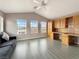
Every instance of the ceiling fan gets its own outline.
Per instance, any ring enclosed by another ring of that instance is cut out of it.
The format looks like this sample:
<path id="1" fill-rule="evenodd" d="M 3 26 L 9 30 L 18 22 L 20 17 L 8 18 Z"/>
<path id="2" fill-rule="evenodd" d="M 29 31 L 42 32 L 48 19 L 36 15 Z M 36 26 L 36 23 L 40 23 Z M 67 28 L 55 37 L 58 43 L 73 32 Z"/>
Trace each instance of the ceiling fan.
<path id="1" fill-rule="evenodd" d="M 48 0 L 33 0 L 33 2 L 37 5 L 33 7 L 35 8 L 34 9 L 38 10 L 42 8 L 46 8 L 46 6 L 48 2 Z"/>

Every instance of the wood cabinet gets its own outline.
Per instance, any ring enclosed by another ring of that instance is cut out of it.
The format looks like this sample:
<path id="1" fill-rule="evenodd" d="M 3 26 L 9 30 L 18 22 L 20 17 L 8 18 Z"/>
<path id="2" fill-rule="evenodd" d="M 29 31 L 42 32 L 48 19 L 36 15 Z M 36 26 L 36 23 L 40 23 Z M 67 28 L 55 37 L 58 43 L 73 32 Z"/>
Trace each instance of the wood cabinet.
<path id="1" fill-rule="evenodd" d="M 61 28 L 66 28 L 66 22 L 65 18 L 62 18 L 61 21 Z"/>
<path id="2" fill-rule="evenodd" d="M 48 33 L 51 32 L 52 32 L 52 21 L 48 21 Z"/>
<path id="3" fill-rule="evenodd" d="M 74 41 L 74 38 L 77 39 L 73 36 L 71 36 L 67 34 L 63 34 L 66 33 L 72 33 L 79 34 L 79 15 L 76 16 L 66 17 L 53 20 L 54 21 L 48 21 L 48 36 L 53 39 L 57 39 L 61 37 L 62 44 L 67 45 L 73 44 L 75 40 L 76 41 L 75 39 Z M 55 32 L 61 33 L 61 35 L 56 33 Z"/>
<path id="4" fill-rule="evenodd" d="M 62 37 L 62 44 L 67 45 L 76 45 L 77 44 L 77 40 L 78 40 L 76 35 L 75 37 L 73 33 L 73 36 L 68 34 L 63 34 L 61 35 Z"/>
<path id="5" fill-rule="evenodd" d="M 73 20 L 74 24 L 74 31 L 75 33 L 79 33 L 79 16 L 74 16 L 73 18 L 74 22 Z"/>
<path id="6" fill-rule="evenodd" d="M 53 22 L 52 21 L 48 21 L 48 37 L 51 38 L 52 38 L 52 29 L 53 25 L 52 27 Z"/>
<path id="7" fill-rule="evenodd" d="M 55 24 L 55 28 L 67 28 L 68 27 L 68 23 L 66 19 L 65 18 L 61 18 L 61 19 L 54 20 Z"/>
<path id="8" fill-rule="evenodd" d="M 62 33 L 61 38 L 62 44 L 67 45 L 69 45 L 69 41 L 68 38 L 69 40 L 68 35 L 64 34 L 63 34 Z"/>
<path id="9" fill-rule="evenodd" d="M 55 28 L 60 28 L 60 26 L 61 24 L 59 19 L 54 21 L 55 25 Z"/>

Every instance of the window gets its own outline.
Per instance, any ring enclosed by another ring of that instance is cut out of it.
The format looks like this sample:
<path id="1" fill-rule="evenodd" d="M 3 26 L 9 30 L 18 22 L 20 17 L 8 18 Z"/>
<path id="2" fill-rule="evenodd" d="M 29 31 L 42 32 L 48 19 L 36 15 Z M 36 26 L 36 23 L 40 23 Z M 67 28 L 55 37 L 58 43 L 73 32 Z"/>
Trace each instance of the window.
<path id="1" fill-rule="evenodd" d="M 40 23 L 41 25 L 41 33 L 46 33 L 46 22 L 42 22 Z"/>
<path id="2" fill-rule="evenodd" d="M 4 17 L 0 16 L 0 32 L 3 32 L 3 18 Z"/>
<path id="3" fill-rule="evenodd" d="M 30 24 L 31 26 L 31 34 L 36 33 L 38 33 L 38 21 L 34 20 L 32 20 Z"/>
<path id="4" fill-rule="evenodd" d="M 17 26 L 18 30 L 17 28 L 17 34 L 27 34 L 27 21 L 24 19 L 18 19 L 17 22 Z"/>

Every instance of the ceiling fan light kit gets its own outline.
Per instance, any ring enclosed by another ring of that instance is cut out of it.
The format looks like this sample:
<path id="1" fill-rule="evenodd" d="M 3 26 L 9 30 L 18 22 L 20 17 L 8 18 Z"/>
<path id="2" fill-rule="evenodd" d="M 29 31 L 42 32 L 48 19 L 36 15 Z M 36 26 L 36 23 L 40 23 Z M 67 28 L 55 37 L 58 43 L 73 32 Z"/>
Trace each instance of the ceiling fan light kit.
<path id="1" fill-rule="evenodd" d="M 40 1 L 38 0 L 33 0 L 33 2 L 38 4 Z"/>
<path id="2" fill-rule="evenodd" d="M 34 6 L 34 9 L 39 10 L 41 8 L 45 8 L 47 4 L 48 0 L 34 0 L 32 1 L 40 6 L 35 5 L 37 6 Z"/>

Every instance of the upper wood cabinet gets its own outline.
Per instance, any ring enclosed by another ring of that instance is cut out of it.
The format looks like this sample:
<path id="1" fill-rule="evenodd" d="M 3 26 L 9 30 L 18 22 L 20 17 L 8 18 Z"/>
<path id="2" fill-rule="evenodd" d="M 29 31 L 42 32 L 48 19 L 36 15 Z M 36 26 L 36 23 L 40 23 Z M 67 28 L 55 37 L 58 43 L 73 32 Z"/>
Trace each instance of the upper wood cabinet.
<path id="1" fill-rule="evenodd" d="M 74 24 L 75 28 L 79 28 L 79 16 L 74 16 L 73 19 L 74 20 Z"/>
<path id="2" fill-rule="evenodd" d="M 62 18 L 54 21 L 55 23 L 55 28 L 66 28 L 67 27 L 67 23 L 65 19 L 66 18 Z"/>
<path id="3" fill-rule="evenodd" d="M 54 20 L 55 28 L 60 28 L 61 24 L 61 22 L 58 18 L 57 20 Z"/>
<path id="4" fill-rule="evenodd" d="M 51 32 L 52 32 L 52 21 L 48 21 L 48 33 Z"/>
<path id="5" fill-rule="evenodd" d="M 67 17 L 66 20 L 66 27 L 68 32 L 70 33 L 74 33 L 74 23 L 73 16 L 71 17 Z"/>
<path id="6" fill-rule="evenodd" d="M 52 21 L 48 21 L 48 27 L 47 25 L 48 29 L 48 37 L 51 38 L 52 38 L 53 34 L 52 36 L 52 32 L 53 22 Z"/>
<path id="7" fill-rule="evenodd" d="M 69 17 L 56 19 L 52 21 L 49 21 L 48 24 L 48 32 L 56 32 L 54 31 L 58 32 L 56 31 L 63 32 L 75 33 L 79 33 L 79 15 L 75 16 L 73 16 Z M 53 21 L 54 21 L 54 22 L 53 23 Z M 54 29 L 54 30 L 53 31 L 53 29 Z"/>
<path id="8" fill-rule="evenodd" d="M 65 18 L 63 18 L 59 21 L 61 21 L 61 28 L 65 28 L 66 26 L 66 22 Z"/>
<path id="9" fill-rule="evenodd" d="M 79 16 L 75 16 L 73 17 L 74 25 L 75 33 L 79 33 Z"/>
<path id="10" fill-rule="evenodd" d="M 74 25 L 73 21 L 73 17 L 69 17 L 67 18 L 66 19 L 66 24 L 67 28 L 73 28 L 73 23 Z"/>

